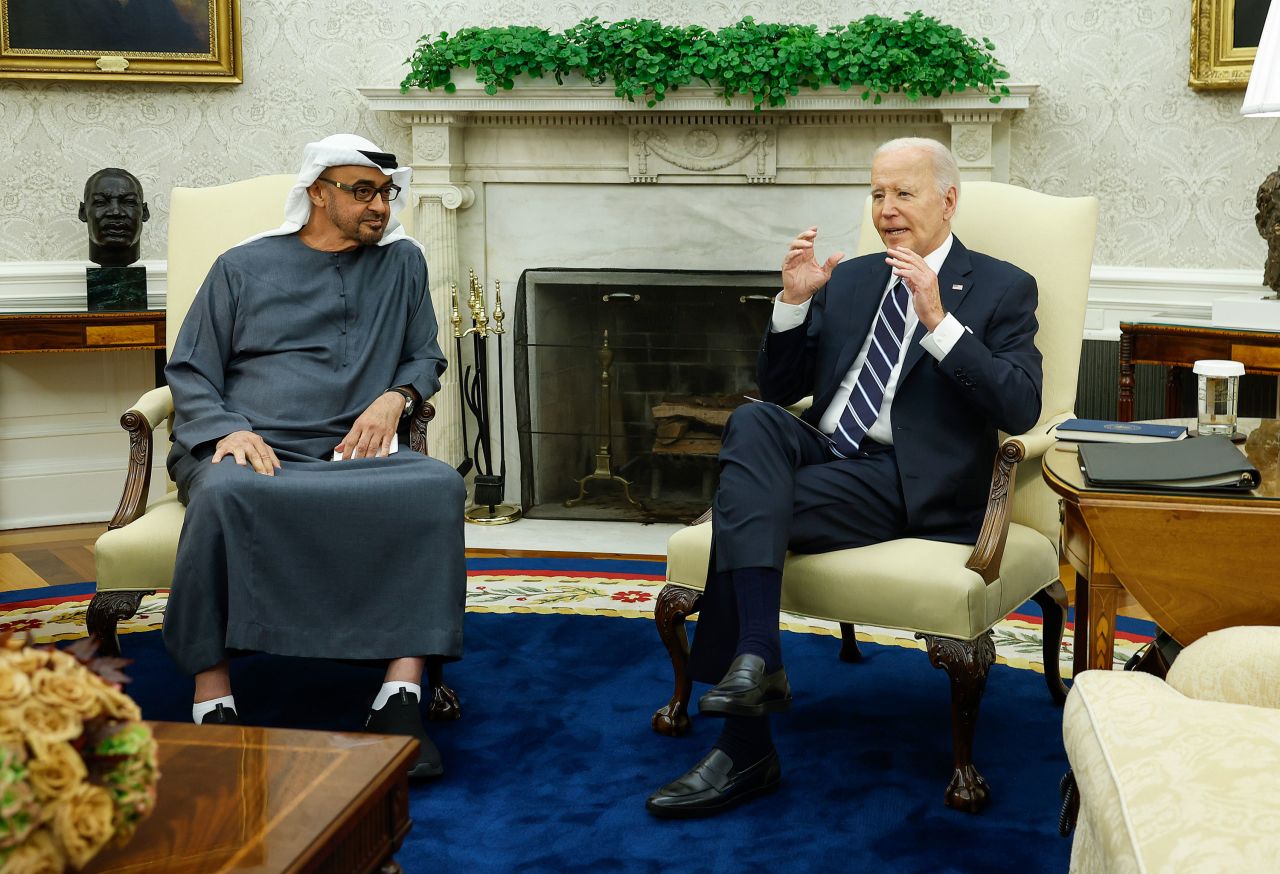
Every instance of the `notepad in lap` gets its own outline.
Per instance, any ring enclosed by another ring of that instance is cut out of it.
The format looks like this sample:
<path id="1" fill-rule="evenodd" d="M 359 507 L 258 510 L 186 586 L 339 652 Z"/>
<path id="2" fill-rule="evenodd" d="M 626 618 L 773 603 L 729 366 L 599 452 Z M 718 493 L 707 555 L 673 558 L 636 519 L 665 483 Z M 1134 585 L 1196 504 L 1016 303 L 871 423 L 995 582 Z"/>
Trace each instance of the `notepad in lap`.
<path id="1" fill-rule="evenodd" d="M 388 454 L 393 454 L 397 452 L 399 447 L 398 444 L 398 435 L 394 434 L 393 433 Z M 342 460 L 342 453 L 335 451 L 332 458 L 335 461 Z"/>
<path id="2" fill-rule="evenodd" d="M 1129 445 L 1101 443 L 1084 443 L 1079 448 L 1082 469 L 1090 485 L 1184 490 L 1193 489 L 1221 489 L 1244 490 L 1255 488 L 1262 482 L 1259 472 L 1236 446 L 1224 437 L 1199 437 L 1191 439 L 1155 444 Z"/>
<path id="3" fill-rule="evenodd" d="M 1053 432 L 1058 439 L 1080 442 L 1104 442 L 1151 443 L 1185 439 L 1187 435 L 1187 427 L 1178 425 L 1165 425 L 1150 423 L 1084 419 L 1073 418 L 1060 423 Z"/>

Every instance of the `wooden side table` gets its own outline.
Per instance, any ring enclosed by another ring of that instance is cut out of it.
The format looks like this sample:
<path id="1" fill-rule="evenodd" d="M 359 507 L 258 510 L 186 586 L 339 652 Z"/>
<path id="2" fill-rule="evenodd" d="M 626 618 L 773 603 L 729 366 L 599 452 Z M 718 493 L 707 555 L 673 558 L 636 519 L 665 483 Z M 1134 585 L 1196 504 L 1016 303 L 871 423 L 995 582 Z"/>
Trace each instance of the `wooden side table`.
<path id="1" fill-rule="evenodd" d="M 208 874 L 212 872 L 328 872 L 348 874 L 401 871 L 392 857 L 409 831 L 407 767 L 416 755 L 417 741 L 409 737 L 178 723 L 152 723 L 159 747 L 160 778 L 156 808 L 125 848 L 103 850 L 84 871 L 100 874 L 163 870 L 172 874 Z"/>
<path id="2" fill-rule="evenodd" d="M 166 341 L 166 313 L 163 309 L 131 312 L 100 312 L 78 311 L 35 313 L 0 313 L 0 354 L 32 352 L 77 352 L 123 350 L 153 350 L 155 354 L 156 385 L 163 384 Z"/>
<path id="3" fill-rule="evenodd" d="M 1062 550 L 1077 575 L 1074 672 L 1113 667 L 1116 611 L 1126 592 L 1173 638 L 1184 646 L 1213 630 L 1241 624 L 1280 624 L 1280 555 L 1272 548 L 1280 523 L 1280 483 L 1271 482 L 1250 493 L 1236 494 L 1107 490 L 1089 485 L 1080 469 L 1076 444 L 1062 441 L 1043 455 L 1043 476 L 1048 485 L 1064 499 Z"/>
<path id="4" fill-rule="evenodd" d="M 1280 332 L 1252 331 L 1192 324 L 1121 322 L 1117 416 L 1118 421 L 1132 421 L 1134 402 L 1134 365 L 1139 364 L 1156 364 L 1170 367 L 1166 379 L 1166 417 L 1181 416 L 1178 390 L 1181 374 L 1202 359 L 1225 359 L 1242 362 L 1248 373 L 1280 375 Z M 1280 415 L 1280 390 L 1277 391 L 1277 414 Z"/>

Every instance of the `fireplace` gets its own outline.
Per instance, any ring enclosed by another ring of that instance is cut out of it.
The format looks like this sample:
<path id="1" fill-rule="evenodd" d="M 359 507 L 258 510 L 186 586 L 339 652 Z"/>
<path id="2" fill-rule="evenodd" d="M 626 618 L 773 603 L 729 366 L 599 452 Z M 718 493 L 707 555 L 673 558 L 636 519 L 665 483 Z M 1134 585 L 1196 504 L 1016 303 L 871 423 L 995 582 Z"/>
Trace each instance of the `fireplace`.
<path id="1" fill-rule="evenodd" d="M 506 385 L 507 499 L 544 513 L 591 518 L 613 502 L 616 518 L 653 518 L 658 509 L 684 516 L 702 508 L 713 484 L 717 423 L 753 380 L 755 351 L 770 310 L 763 297 L 777 288 L 777 268 L 789 240 L 802 228 L 819 225 L 821 251 L 854 253 L 875 146 L 895 136 L 931 136 L 953 147 L 964 179 L 1010 180 L 1009 116 L 1028 107 L 1036 85 L 1013 84 L 998 105 L 979 92 L 913 100 L 890 94 L 878 105 L 832 87 L 794 95 L 784 107 L 760 111 L 741 95 L 728 102 L 712 88 L 685 86 L 651 110 L 584 82 L 526 83 L 495 96 L 456 76 L 457 92 L 362 88 L 372 110 L 392 113 L 410 132 L 412 230 L 427 250 L 433 305 L 443 321 L 450 308 L 450 286 L 466 289 L 467 268 L 474 268 L 490 291 L 500 279 L 515 320 L 510 290 L 525 276 L 518 335 L 514 320 L 502 347 L 523 380 L 519 399 Z M 445 342 L 450 365 L 443 378 L 430 435 L 432 455 L 456 464 L 463 458 L 458 379 L 465 373 L 468 351 Z M 601 357 L 605 330 L 610 335 L 608 409 L 602 411 Z M 632 480 L 631 494 L 645 509 L 627 501 L 614 476 Z M 578 504 L 576 481 L 596 473 Z M 543 264 L 574 269 L 533 270 Z"/>
<path id="2" fill-rule="evenodd" d="M 516 295 L 514 392 L 524 512 L 532 518 L 688 521 L 706 510 L 716 483 L 719 435 L 729 412 L 754 393 L 757 351 L 780 283 L 776 272 L 629 271 L 625 270 L 531 270 L 524 272 Z"/>

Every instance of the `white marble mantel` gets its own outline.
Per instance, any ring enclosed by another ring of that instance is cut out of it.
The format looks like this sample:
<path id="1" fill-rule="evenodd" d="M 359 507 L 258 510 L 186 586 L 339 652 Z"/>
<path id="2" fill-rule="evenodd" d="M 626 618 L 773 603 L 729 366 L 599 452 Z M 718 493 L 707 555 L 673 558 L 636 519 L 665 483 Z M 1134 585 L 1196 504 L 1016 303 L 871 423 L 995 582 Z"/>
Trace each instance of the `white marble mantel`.
<path id="1" fill-rule="evenodd" d="M 491 290 L 495 279 L 513 291 L 522 270 L 536 267 L 738 269 L 776 269 L 786 242 L 799 230 L 816 223 L 829 247 L 852 253 L 875 146 L 898 136 L 929 136 L 951 145 L 965 179 L 1008 181 L 1010 114 L 1027 108 L 1037 85 L 1016 83 L 998 104 L 979 92 L 965 92 L 911 101 L 901 95 L 886 95 L 879 104 L 861 100 L 858 92 L 827 88 L 791 96 L 784 107 L 755 112 L 749 98 L 740 96 L 728 103 L 710 87 L 683 87 L 652 108 L 614 96 L 612 88 L 575 80 L 519 83 L 514 90 L 489 96 L 470 77 L 455 75 L 456 93 L 380 87 L 359 89 L 372 110 L 395 113 L 412 131 L 414 232 L 427 248 L 435 308 L 447 333 L 450 283 L 465 290 L 467 269 L 474 268 Z M 436 402 L 438 417 L 432 429 L 432 453 L 454 463 L 461 458 L 457 379 L 462 367 L 451 366 Z M 452 337 L 442 335 L 444 350 L 455 366 Z"/>

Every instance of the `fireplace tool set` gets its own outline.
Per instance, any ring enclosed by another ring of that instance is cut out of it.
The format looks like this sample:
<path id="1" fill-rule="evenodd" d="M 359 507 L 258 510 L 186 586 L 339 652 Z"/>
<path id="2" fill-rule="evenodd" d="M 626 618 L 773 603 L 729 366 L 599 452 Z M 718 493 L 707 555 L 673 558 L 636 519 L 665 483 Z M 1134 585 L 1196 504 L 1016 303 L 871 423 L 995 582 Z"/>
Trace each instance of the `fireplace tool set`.
<path id="1" fill-rule="evenodd" d="M 460 388 L 460 413 L 464 459 L 457 469 L 464 476 L 474 467 L 474 506 L 465 511 L 466 520 L 475 524 L 496 525 L 515 521 L 522 513 L 517 506 L 503 503 L 506 475 L 504 377 L 502 338 L 504 331 L 500 281 L 495 279 L 495 294 L 491 325 L 484 298 L 484 289 L 473 270 L 469 270 L 469 288 L 467 304 L 471 317 L 471 327 L 463 332 L 456 285 L 451 284 L 451 319 L 457 361 L 461 362 L 464 337 L 472 337 L 472 364 L 465 369 Z M 498 396 L 497 401 L 497 474 L 492 451 L 492 419 L 490 411 L 488 338 L 491 334 L 495 336 Z M 474 443 L 469 439 L 467 423 L 468 410 L 475 423 Z"/>

